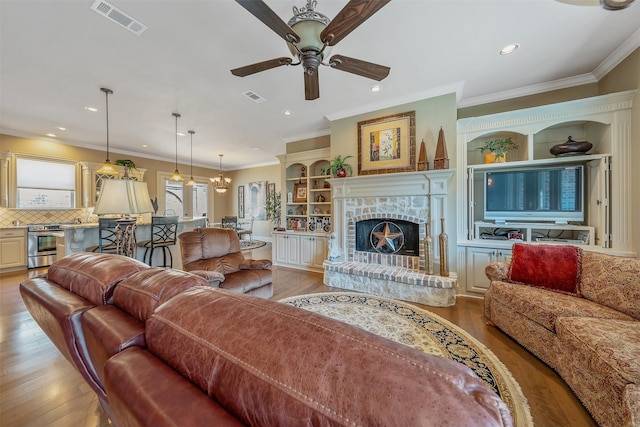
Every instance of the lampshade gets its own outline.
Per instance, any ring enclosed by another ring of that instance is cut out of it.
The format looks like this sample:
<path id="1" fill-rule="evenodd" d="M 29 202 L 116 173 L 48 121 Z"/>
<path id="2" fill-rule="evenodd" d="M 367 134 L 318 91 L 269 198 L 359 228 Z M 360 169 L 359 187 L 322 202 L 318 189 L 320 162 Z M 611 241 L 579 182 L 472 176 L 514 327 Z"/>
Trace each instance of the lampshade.
<path id="1" fill-rule="evenodd" d="M 147 183 L 131 180 L 108 179 L 103 181 L 103 185 L 93 213 L 97 215 L 106 214 L 121 214 L 125 215 L 155 212 L 149 196 Z"/>
<path id="2" fill-rule="evenodd" d="M 106 159 L 100 169 L 98 169 L 97 173 L 104 174 L 115 174 L 118 172 L 115 168 L 111 163 L 109 157 L 109 119 L 108 98 L 109 94 L 113 94 L 112 90 L 105 88 L 100 88 L 101 91 L 105 93 L 106 105 L 105 112 L 106 110 Z"/>

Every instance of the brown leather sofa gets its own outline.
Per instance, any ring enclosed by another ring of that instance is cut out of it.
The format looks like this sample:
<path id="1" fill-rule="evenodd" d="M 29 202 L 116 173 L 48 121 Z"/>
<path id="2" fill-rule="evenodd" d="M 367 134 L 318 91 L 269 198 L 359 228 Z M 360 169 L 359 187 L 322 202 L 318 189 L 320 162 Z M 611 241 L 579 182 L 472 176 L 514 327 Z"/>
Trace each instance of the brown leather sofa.
<path id="1" fill-rule="evenodd" d="M 36 321 L 96 392 L 105 411 L 116 426 L 214 426 L 383 425 L 387 426 L 438 425 L 510 426 L 513 422 L 505 404 L 466 367 L 453 361 L 429 355 L 335 320 L 285 304 L 212 287 L 201 277 L 187 272 L 150 267 L 135 260 L 112 254 L 78 253 L 58 260 L 51 266 L 47 275 L 22 282 L 20 288 L 25 304 Z"/>
<path id="2" fill-rule="evenodd" d="M 262 260 L 245 259 L 241 251 L 240 242 L 237 232 L 231 229 L 219 228 L 198 228 L 182 233 L 178 236 L 180 244 L 183 269 L 205 277 L 214 286 L 233 291 L 268 298 L 273 295 L 271 261 L 266 259 Z"/>

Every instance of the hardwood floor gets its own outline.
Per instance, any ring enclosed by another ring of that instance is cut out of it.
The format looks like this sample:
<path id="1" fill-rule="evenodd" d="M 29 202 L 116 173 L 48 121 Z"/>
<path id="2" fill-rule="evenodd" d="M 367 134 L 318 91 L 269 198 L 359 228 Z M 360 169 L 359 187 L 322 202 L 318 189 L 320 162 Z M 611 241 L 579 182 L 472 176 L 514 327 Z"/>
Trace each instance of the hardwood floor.
<path id="1" fill-rule="evenodd" d="M 19 294 L 18 286 L 21 281 L 46 271 L 42 269 L 0 274 L 0 426 L 7 427 L 102 427 L 111 425 L 100 409 L 96 396 L 35 323 L 26 309 Z M 535 425 L 540 427 L 579 426 L 595 426 L 596 424 L 565 383 L 555 372 L 498 329 L 486 325 L 483 316 L 483 304 L 482 299 L 459 297 L 454 307 L 440 308 L 421 306 L 460 326 L 494 352 L 507 367 L 521 387 L 528 400 Z M 297 295 L 338 290 L 323 285 L 322 274 L 279 267 L 274 267 L 274 300 Z M 252 258 L 271 258 L 270 245 L 246 255 Z"/>

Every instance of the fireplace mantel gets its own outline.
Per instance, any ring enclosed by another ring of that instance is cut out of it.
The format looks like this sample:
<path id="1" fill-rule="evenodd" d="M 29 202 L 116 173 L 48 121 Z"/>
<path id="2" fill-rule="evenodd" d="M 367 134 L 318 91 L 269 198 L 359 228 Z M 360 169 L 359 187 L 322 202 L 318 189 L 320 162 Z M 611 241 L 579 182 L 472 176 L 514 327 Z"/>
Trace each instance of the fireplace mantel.
<path id="1" fill-rule="evenodd" d="M 341 178 L 328 179 L 333 189 L 333 198 L 358 197 L 403 196 L 437 194 L 447 194 L 447 182 L 453 174 L 454 170 L 435 170 L 433 171 L 410 172 L 387 174 L 369 175 Z"/>

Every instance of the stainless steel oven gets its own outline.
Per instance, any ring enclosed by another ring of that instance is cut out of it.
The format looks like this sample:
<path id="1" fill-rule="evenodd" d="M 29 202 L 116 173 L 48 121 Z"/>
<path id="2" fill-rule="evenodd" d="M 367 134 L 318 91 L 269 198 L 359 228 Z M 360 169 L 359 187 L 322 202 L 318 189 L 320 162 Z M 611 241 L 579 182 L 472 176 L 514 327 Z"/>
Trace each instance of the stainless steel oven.
<path id="1" fill-rule="evenodd" d="M 56 237 L 55 233 L 62 231 L 59 224 L 30 224 L 28 228 L 27 249 L 27 254 L 28 268 L 35 268 L 49 266 L 56 260 Z"/>

